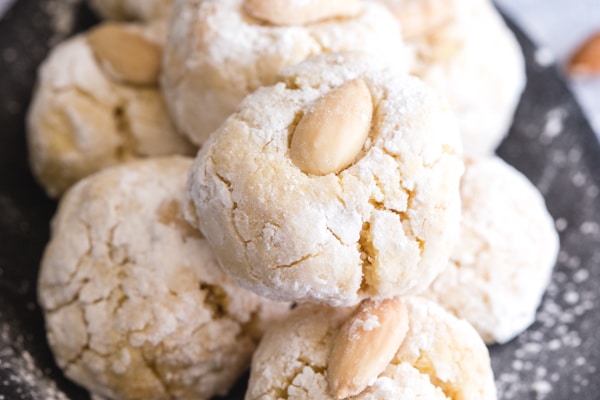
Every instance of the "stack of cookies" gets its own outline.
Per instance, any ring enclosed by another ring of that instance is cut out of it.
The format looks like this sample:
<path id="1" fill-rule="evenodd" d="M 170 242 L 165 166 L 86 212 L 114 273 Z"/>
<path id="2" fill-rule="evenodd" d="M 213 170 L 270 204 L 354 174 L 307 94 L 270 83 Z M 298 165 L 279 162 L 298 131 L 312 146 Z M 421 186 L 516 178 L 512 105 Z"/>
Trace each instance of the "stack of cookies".
<path id="1" fill-rule="evenodd" d="M 28 119 L 28 138 L 32 169 L 49 196 L 61 198 L 41 266 L 38 289 L 51 348 L 64 374 L 102 399 L 204 399 L 226 394 L 251 363 L 246 399 L 496 399 L 496 393 L 487 344 L 508 342 L 531 324 L 550 276 L 558 250 L 558 238 L 540 193 L 524 176 L 492 154 L 506 133 L 525 81 L 523 59 L 514 38 L 488 0 L 173 0 L 92 0 L 90 6 L 110 20 L 57 46 L 42 66 Z"/>

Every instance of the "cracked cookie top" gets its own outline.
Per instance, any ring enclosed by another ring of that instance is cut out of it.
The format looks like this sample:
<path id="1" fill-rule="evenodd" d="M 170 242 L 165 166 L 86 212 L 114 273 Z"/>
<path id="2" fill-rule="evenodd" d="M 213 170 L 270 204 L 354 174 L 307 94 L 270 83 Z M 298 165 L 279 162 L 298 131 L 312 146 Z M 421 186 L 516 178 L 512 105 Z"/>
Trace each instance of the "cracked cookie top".
<path id="1" fill-rule="evenodd" d="M 163 91 L 176 124 L 196 145 L 201 145 L 214 130 L 233 112 L 244 97 L 261 86 L 273 84 L 276 74 L 282 69 L 315 55 L 343 51 L 366 51 L 377 57 L 386 58 L 400 69 L 407 69 L 407 57 L 404 53 L 399 25 L 392 15 L 383 6 L 366 1 L 327 2 L 342 5 L 328 15 L 303 23 L 293 22 L 273 23 L 254 17 L 246 3 L 259 3 L 251 0 L 186 0 L 175 2 L 169 36 L 165 49 L 162 80 Z M 275 2 L 302 7 L 306 3 L 318 10 L 324 6 L 320 2 Z M 295 15 L 290 11 L 285 11 L 284 16 Z"/>
<path id="2" fill-rule="evenodd" d="M 553 219 L 547 210 L 543 198 L 535 186 L 522 174 L 499 158 L 495 157 L 467 161 L 465 174 L 461 182 L 462 217 L 460 238 L 448 266 L 436 279 L 424 294 L 456 315 L 469 321 L 478 331 L 487 343 L 507 342 L 527 328 L 535 319 L 535 313 L 550 279 L 559 248 L 559 241 Z"/>
<path id="3" fill-rule="evenodd" d="M 524 58 L 515 36 L 508 28 L 490 0 L 377 0 L 387 5 L 400 22 L 406 43 L 413 53 L 411 72 L 421 78 L 446 97 L 459 122 L 465 154 L 473 156 L 491 155 L 507 133 L 526 81 Z"/>
<path id="4" fill-rule="evenodd" d="M 71 185 L 86 176 L 103 168 L 136 158 L 174 154 L 193 154 L 194 148 L 173 126 L 158 89 L 157 72 L 160 65 L 162 34 L 158 25 L 144 28 L 136 25 L 107 24 L 63 42 L 54 48 L 39 69 L 37 84 L 27 118 L 27 134 L 30 162 L 35 176 L 51 197 L 58 197 Z"/>
<path id="5" fill-rule="evenodd" d="M 89 0 L 90 5 L 101 17 L 116 20 L 127 20 L 150 21 L 168 18 L 173 5 L 173 0 Z"/>
<path id="6" fill-rule="evenodd" d="M 282 300 L 326 302 L 335 305 L 352 305 L 367 297 L 389 297 L 423 290 L 446 265 L 458 233 L 460 209 L 459 180 L 463 170 L 457 124 L 447 105 L 432 91 L 416 78 L 396 73 L 363 54 L 348 53 L 319 56 L 283 71 L 273 86 L 261 88 L 242 102 L 238 110 L 209 139 L 198 155 L 188 180 L 186 218 L 201 229 L 215 251 L 223 268 L 244 286 L 264 296 Z M 314 166 L 310 157 L 326 160 L 328 155 L 352 148 L 356 156 L 333 172 L 305 172 Z M 304 164 L 291 158 L 304 143 L 309 146 L 319 143 Z M 356 136 L 366 129 L 366 139 L 356 147 Z"/>
<path id="7" fill-rule="evenodd" d="M 368 341 L 370 336 L 379 335 L 383 341 L 388 340 L 390 316 L 378 312 L 376 303 L 362 310 L 314 305 L 303 305 L 294 310 L 286 319 L 277 323 L 267 331 L 253 358 L 246 400 L 307 399 L 329 400 L 347 398 L 346 393 L 334 390 L 338 385 L 335 377 L 344 375 L 354 362 L 350 362 L 339 368 L 335 368 L 337 350 L 345 351 L 360 366 L 355 374 L 346 375 L 350 382 L 361 382 L 363 377 L 368 379 L 349 395 L 355 400 L 412 399 L 446 400 L 455 399 L 496 400 L 494 380 L 488 350 L 476 331 L 466 322 L 456 318 L 432 302 L 416 297 L 406 297 L 392 300 L 398 304 L 385 312 L 401 311 L 400 318 L 404 325 L 396 345 L 382 351 L 381 343 Z M 378 369 L 373 369 L 372 358 L 390 360 Z"/>
<path id="8" fill-rule="evenodd" d="M 42 260 L 38 286 L 39 299 L 45 318 L 48 339 L 56 360 L 67 376 L 93 393 L 112 399 L 203 399 L 225 394 L 249 365 L 251 355 L 266 325 L 287 312 L 289 305 L 269 301 L 239 287 L 219 270 L 206 240 L 186 223 L 181 212 L 185 178 L 192 161 L 179 157 L 137 161 L 104 170 L 81 181 L 64 195 L 52 223 L 52 235 Z"/>

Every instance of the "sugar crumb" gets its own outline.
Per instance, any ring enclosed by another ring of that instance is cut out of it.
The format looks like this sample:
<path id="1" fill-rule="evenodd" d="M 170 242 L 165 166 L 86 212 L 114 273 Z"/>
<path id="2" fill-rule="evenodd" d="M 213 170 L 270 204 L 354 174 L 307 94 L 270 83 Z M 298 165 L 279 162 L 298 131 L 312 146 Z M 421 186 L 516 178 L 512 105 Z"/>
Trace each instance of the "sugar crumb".
<path id="1" fill-rule="evenodd" d="M 566 219 L 564 218 L 558 218 L 557 220 L 556 218 L 555 225 L 556 229 L 560 232 L 562 232 L 568 227 L 568 223 Z"/>
<path id="2" fill-rule="evenodd" d="M 551 66 L 555 61 L 554 55 L 550 49 L 543 47 L 541 47 L 535 50 L 534 56 L 535 62 L 541 67 L 545 68 Z"/>
<path id="3" fill-rule="evenodd" d="M 27 399 L 32 398 L 37 399 L 68 400 L 68 397 L 56 387 L 55 383 L 45 375 L 43 371 L 37 366 L 33 356 L 26 350 L 24 344 L 26 338 L 21 335 L 17 335 L 12 331 L 11 320 L 8 316 L 0 314 L 4 322 L 0 326 L 0 370 L 5 380 L 4 383 L 19 388 L 18 393 L 24 397 L 11 398 L 11 400 Z M 0 400 L 4 400 L 5 396 L 0 395 Z"/>
<path id="4" fill-rule="evenodd" d="M 566 110 L 562 108 L 554 108 L 549 111 L 546 115 L 546 119 L 544 127 L 540 136 L 540 141 L 544 144 L 548 144 L 555 138 L 563 132 L 564 124 L 564 119 L 566 118 L 567 114 Z"/>

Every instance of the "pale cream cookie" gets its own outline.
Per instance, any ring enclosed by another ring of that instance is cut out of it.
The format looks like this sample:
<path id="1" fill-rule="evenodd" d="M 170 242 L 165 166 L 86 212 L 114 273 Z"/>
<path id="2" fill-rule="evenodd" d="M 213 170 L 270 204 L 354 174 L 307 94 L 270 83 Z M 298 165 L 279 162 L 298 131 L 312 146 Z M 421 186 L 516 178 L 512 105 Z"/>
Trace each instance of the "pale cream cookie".
<path id="1" fill-rule="evenodd" d="M 299 2 L 284 2 L 277 0 L 184 0 L 175 2 L 171 27 L 165 50 L 162 79 L 162 87 L 176 125 L 197 145 L 201 145 L 214 130 L 233 112 L 245 96 L 260 87 L 273 84 L 277 73 L 282 69 L 314 55 L 342 51 L 365 51 L 377 57 L 385 58 L 401 69 L 408 70 L 408 55 L 402 51 L 402 40 L 399 25 L 393 16 L 381 5 L 362 0 L 320 2 L 315 0 Z"/>
<path id="2" fill-rule="evenodd" d="M 56 360 L 67 376 L 93 393 L 107 399 L 207 399 L 217 394 L 224 395 L 249 365 L 251 355 L 266 325 L 288 312 L 289 305 L 266 300 L 237 286 L 219 269 L 206 240 L 185 222 L 181 210 L 185 179 L 192 160 L 174 156 L 169 158 L 136 161 L 104 170 L 81 181 L 64 195 L 52 223 L 52 237 L 43 256 L 38 285 L 39 300 L 45 317 L 48 340 Z"/>
<path id="3" fill-rule="evenodd" d="M 240 106 L 209 139 L 200 151 L 188 181 L 186 217 L 200 227 L 213 247 L 223 267 L 242 285 L 268 297 L 283 300 L 327 302 L 336 305 L 352 305 L 369 296 L 384 297 L 424 290 L 446 264 L 458 233 L 460 213 L 459 182 L 463 169 L 457 124 L 447 105 L 429 88 L 416 78 L 383 68 L 375 59 L 362 53 L 320 55 L 282 72 L 275 85 L 260 89 L 245 99 Z"/>
<path id="4" fill-rule="evenodd" d="M 116 20 L 156 21 L 154 20 L 168 19 L 173 5 L 174 0 L 89 0 L 90 7 L 99 15 L 104 18 Z"/>
<path id="5" fill-rule="evenodd" d="M 388 5 L 401 23 L 406 41 L 414 51 L 414 61 L 411 71 L 446 96 L 459 121 L 465 154 L 475 156 L 492 154 L 507 133 L 526 81 L 524 58 L 514 35 L 505 24 L 498 12 L 489 0 L 378 0 Z"/>
<path id="6" fill-rule="evenodd" d="M 173 126 L 158 88 L 162 34 L 153 28 L 111 23 L 102 25 L 89 32 L 75 37 L 57 46 L 41 66 L 38 73 L 38 82 L 27 118 L 27 135 L 30 163 L 35 176 L 51 197 L 57 197 L 78 180 L 105 167 L 136 158 L 174 154 L 193 154 L 194 148 Z"/>
<path id="7" fill-rule="evenodd" d="M 459 317 L 467 320 L 475 327 L 487 343 L 505 343 L 526 329 L 535 320 L 535 313 L 550 279 L 559 248 L 559 242 L 553 219 L 547 210 L 542 196 L 532 183 L 518 171 L 497 157 L 467 161 L 466 170 L 461 183 L 462 217 L 460 238 L 448 266 L 438 277 L 424 295 L 434 300 Z"/>
<path id="8" fill-rule="evenodd" d="M 496 400 L 496 392 L 488 350 L 476 331 L 466 322 L 456 318 L 434 303 L 418 297 L 407 297 L 380 301 L 366 300 L 356 310 L 313 305 L 301 305 L 284 320 L 280 321 L 268 330 L 254 355 L 246 400 L 306 399 L 323 400 L 351 398 L 357 400 L 419 399 L 436 400 L 465 399 Z"/>

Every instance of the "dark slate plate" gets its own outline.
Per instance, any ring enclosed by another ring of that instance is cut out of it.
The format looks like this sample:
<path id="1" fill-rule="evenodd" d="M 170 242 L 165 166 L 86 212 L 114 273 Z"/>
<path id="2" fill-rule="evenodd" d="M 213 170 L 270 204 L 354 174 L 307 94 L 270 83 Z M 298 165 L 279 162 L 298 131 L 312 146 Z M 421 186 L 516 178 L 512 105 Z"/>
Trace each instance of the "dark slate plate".
<path id="1" fill-rule="evenodd" d="M 498 151 L 501 156 L 526 174 L 543 192 L 560 231 L 562 248 L 553 278 L 535 323 L 530 329 L 508 344 L 490 348 L 500 399 L 592 400 L 600 397 L 600 149 L 594 135 L 576 103 L 554 68 L 535 63 L 536 51 L 531 42 L 514 28 L 527 56 L 528 84 L 509 136 Z M 45 197 L 32 178 L 28 168 L 24 136 L 24 115 L 30 99 L 37 66 L 53 43 L 95 21 L 88 9 L 78 0 L 19 0 L 0 23 L 0 389 L 0 400 L 89 399 L 86 393 L 65 379 L 55 365 L 45 339 L 42 316 L 36 304 L 36 278 L 39 261 L 48 236 L 48 224 L 56 205 Z M 242 381 L 229 398 L 242 399 L 244 390 Z"/>

